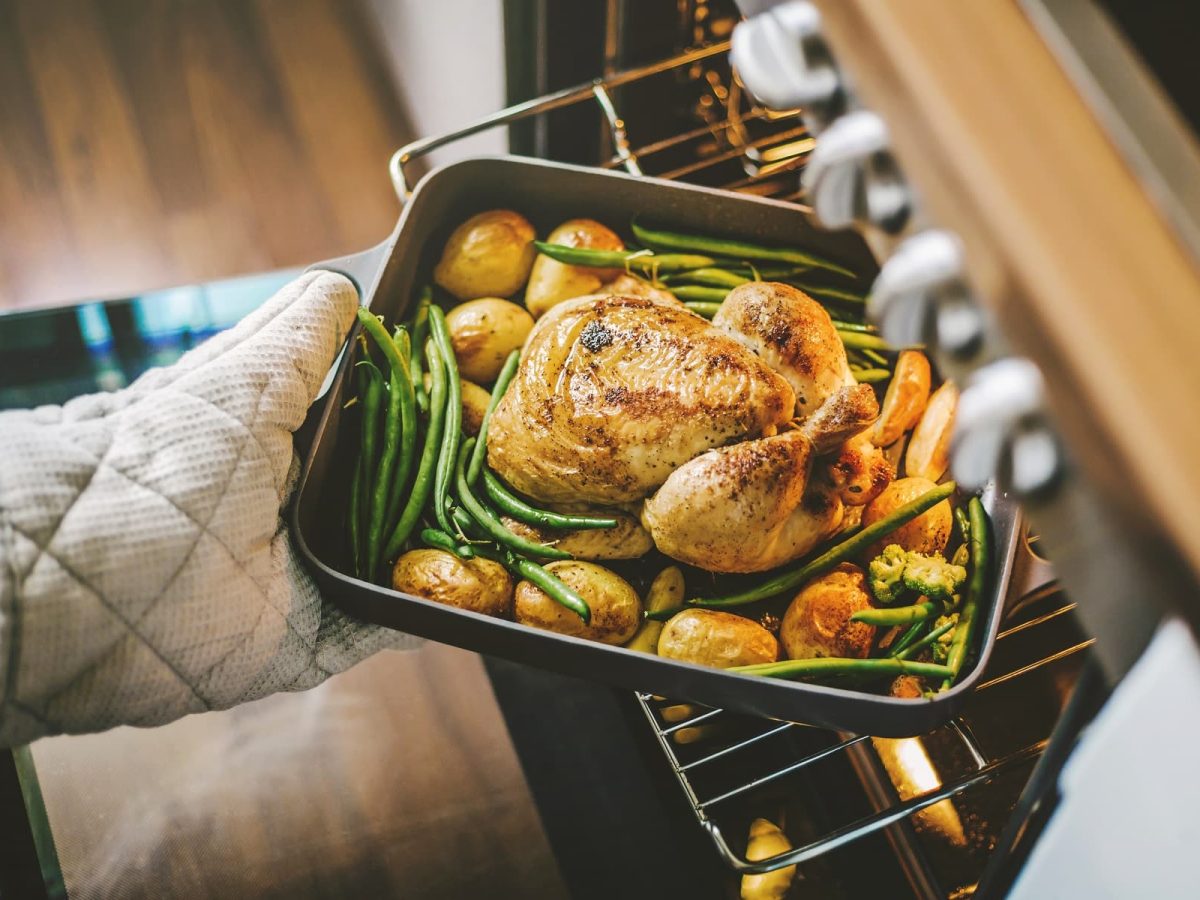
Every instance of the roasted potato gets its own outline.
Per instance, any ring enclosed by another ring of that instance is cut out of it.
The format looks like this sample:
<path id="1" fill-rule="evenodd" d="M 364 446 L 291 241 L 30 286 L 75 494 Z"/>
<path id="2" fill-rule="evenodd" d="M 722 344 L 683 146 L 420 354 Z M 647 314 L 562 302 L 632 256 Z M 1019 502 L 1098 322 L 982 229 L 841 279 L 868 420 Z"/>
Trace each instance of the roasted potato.
<path id="1" fill-rule="evenodd" d="M 636 592 L 628 582 L 607 568 L 588 562 L 564 559 L 547 565 L 546 569 L 582 596 L 591 609 L 591 623 L 587 624 L 575 613 L 559 604 L 539 588 L 527 581 L 520 581 L 515 593 L 515 620 L 529 626 L 610 644 L 623 644 L 634 635 L 641 621 L 641 602 Z"/>
<path id="2" fill-rule="evenodd" d="M 899 354 L 893 376 L 885 394 L 879 417 L 871 434 L 871 439 L 876 446 L 885 447 L 892 444 L 919 421 L 929 398 L 931 382 L 931 369 L 927 357 L 918 350 L 904 350 Z"/>
<path id="3" fill-rule="evenodd" d="M 925 478 L 934 482 L 945 473 L 949 462 L 949 448 L 958 400 L 958 391 L 953 381 L 947 381 L 931 396 L 925 409 L 910 438 L 905 457 L 905 472 L 907 476 Z"/>
<path id="4" fill-rule="evenodd" d="M 953 517 L 950 502 L 946 500 L 882 538 L 867 550 L 867 559 L 877 557 L 887 544 L 898 544 L 905 549 L 926 554 L 944 551 L 951 537 Z M 907 477 L 891 482 L 881 494 L 866 507 L 861 522 L 865 528 L 907 503 L 935 488 L 935 482 L 919 477 Z"/>
<path id="5" fill-rule="evenodd" d="M 794 659 L 825 657 L 867 658 L 876 635 L 876 626 L 850 620 L 850 615 L 873 606 L 865 573 L 861 568 L 845 562 L 830 572 L 809 582 L 790 603 L 782 621 L 780 637 L 788 657 Z"/>
<path id="6" fill-rule="evenodd" d="M 782 900 L 787 895 L 798 867 L 792 865 L 761 874 L 748 874 L 742 876 L 740 894 L 741 900 Z M 751 823 L 745 859 L 753 862 L 768 859 L 791 850 L 793 846 L 779 827 L 767 819 L 757 818 Z"/>
<path id="7" fill-rule="evenodd" d="M 742 616 L 715 610 L 701 609 L 689 609 L 676 614 L 665 625 L 658 639 L 658 654 L 664 657 L 721 668 L 772 662 L 778 658 L 778 643 L 773 635 L 758 623 Z"/>
<path id="8" fill-rule="evenodd" d="M 615 278 L 623 272 L 619 269 L 605 269 L 565 264 L 540 254 L 534 261 L 525 294 L 525 305 L 536 319 L 562 301 L 596 292 L 602 284 Z M 589 219 L 572 219 L 554 228 L 546 242 L 578 248 L 602 250 L 620 250 L 625 248 L 619 236 L 600 223 Z"/>
<path id="9" fill-rule="evenodd" d="M 441 549 L 415 549 L 404 554 L 397 560 L 392 573 L 392 585 L 393 589 L 464 609 L 499 617 L 506 617 L 511 613 L 514 590 L 513 581 L 506 569 L 498 563 L 480 558 L 465 560 Z"/>
<path id="10" fill-rule="evenodd" d="M 490 402 L 490 394 L 480 386 L 464 379 L 460 379 L 460 383 L 462 398 L 462 426 L 468 436 L 476 436 L 487 408 Z M 423 382 L 427 391 L 431 388 L 432 379 L 428 372 L 423 374 Z"/>
<path id="11" fill-rule="evenodd" d="M 536 252 L 532 242 L 537 234 L 529 221 L 514 211 L 500 209 L 478 213 L 457 227 L 449 237 L 434 271 L 434 282 L 462 301 L 484 297 L 508 297 L 520 290 L 529 276 Z"/>
<path id="12" fill-rule="evenodd" d="M 447 313 L 446 320 L 461 377 L 484 383 L 495 381 L 510 353 L 521 348 L 533 326 L 533 319 L 523 308 L 504 299 L 490 297 L 473 300 L 456 306 Z"/>
<path id="13" fill-rule="evenodd" d="M 617 520 L 617 526 L 610 529 L 591 529 L 565 530 L 537 527 L 503 516 L 501 521 L 514 533 L 540 543 L 549 543 L 579 559 L 590 560 L 634 559 L 644 555 L 653 548 L 653 540 L 635 516 L 621 511 L 607 509 L 591 511 L 596 514 L 609 516 Z"/>
<path id="14" fill-rule="evenodd" d="M 477 436 L 484 416 L 491 399 L 489 392 L 475 383 L 460 378 L 462 397 L 462 426 L 465 433 L 469 436 Z"/>
<path id="15" fill-rule="evenodd" d="M 659 573 L 651 584 L 646 594 L 645 609 L 648 614 L 662 611 L 682 605 L 685 598 L 685 580 L 681 569 L 677 566 L 668 566 Z M 665 624 L 654 619 L 647 618 L 640 626 L 638 631 L 628 644 L 626 648 L 653 654 L 657 652 L 658 639 Z M 675 706 L 662 709 L 663 717 L 669 721 L 668 710 L 675 710 L 682 707 Z M 681 705 L 690 708 L 687 704 Z"/>

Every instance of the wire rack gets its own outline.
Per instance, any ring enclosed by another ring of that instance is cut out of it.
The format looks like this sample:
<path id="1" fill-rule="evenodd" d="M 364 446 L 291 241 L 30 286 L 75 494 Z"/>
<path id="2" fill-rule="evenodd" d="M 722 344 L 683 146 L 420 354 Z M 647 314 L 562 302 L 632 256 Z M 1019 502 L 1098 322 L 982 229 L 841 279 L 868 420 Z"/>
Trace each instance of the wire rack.
<path id="1" fill-rule="evenodd" d="M 964 713 L 937 731 L 915 739 L 936 780 L 919 791 L 900 783 L 885 762 L 889 743 L 866 736 L 838 734 L 803 724 L 759 719 L 640 694 L 636 696 L 647 722 L 699 823 L 729 866 L 736 872 L 755 873 L 810 862 L 878 834 L 888 840 L 916 896 L 935 898 L 966 896 L 973 892 L 981 858 L 989 852 L 1036 760 L 1043 752 L 1091 642 L 1073 620 L 1074 605 L 1054 586 L 1049 568 L 1023 540 L 1007 613 L 991 662 Z M 515 105 L 454 131 L 413 142 L 394 153 L 388 168 L 402 203 L 410 196 L 409 167 L 428 153 L 468 136 L 580 104 L 595 104 L 609 154 L 598 165 L 635 174 L 682 180 L 786 200 L 805 212 L 801 174 L 815 143 L 794 111 L 767 111 L 746 95 L 727 63 L 727 40 Z M 745 857 L 747 826 L 757 812 L 819 793 L 824 769 L 839 764 L 852 770 L 867 804 L 864 812 L 845 821 L 835 821 L 788 852 L 752 862 Z M 621 108 L 634 113 L 643 105 L 637 94 L 660 79 L 675 79 L 678 103 L 670 132 L 635 143 Z M 971 846 L 948 863 L 924 836 L 931 810 L 967 810 L 963 838 Z M 975 808 L 970 798 L 1004 781 L 1007 789 Z M 1031 697 L 1039 715 L 1027 715 Z M 678 128 L 681 117 L 694 124 Z"/>
<path id="2" fill-rule="evenodd" d="M 637 700 L 697 819 L 724 858 L 739 873 L 763 872 L 812 860 L 912 818 L 927 809 L 1015 771 L 1026 771 L 1046 748 L 1060 702 L 1065 699 L 1085 651 L 1093 641 L 1080 633 L 1072 615 L 1075 607 L 1051 581 L 1019 596 L 1007 615 L 991 663 L 965 712 L 933 734 L 898 741 L 835 733 L 804 724 L 758 719 L 638 693 Z M 841 755 L 860 776 L 874 808 L 867 814 L 838 825 L 785 853 L 751 863 L 738 848 L 744 847 L 750 809 L 771 809 L 779 797 L 794 793 L 803 782 L 821 781 L 817 769 Z M 913 740 L 938 761 L 939 783 L 917 793 L 899 794 L 880 756 L 880 748 Z M 1016 708 L 1031 694 L 1054 697 L 1042 718 L 1002 740 L 976 735 L 979 721 L 1005 722 L 1028 714 Z M 1046 568 L 1040 563 L 1027 564 L 1022 580 L 1045 582 Z M 909 853 L 917 853 L 910 835 L 899 836 Z M 927 894 L 944 898 L 950 892 L 933 887 Z M 987 822 L 993 830 L 1004 823 Z"/>
<path id="3" fill-rule="evenodd" d="M 683 180 L 796 202 L 803 198 L 799 175 L 815 143 L 793 110 L 769 110 L 751 101 L 729 69 L 727 61 L 729 41 L 722 41 L 641 67 L 620 72 L 505 108 L 456 130 L 417 140 L 397 150 L 388 164 L 393 184 L 402 202 L 410 196 L 409 167 L 427 154 L 469 136 L 581 104 L 596 104 L 614 152 L 599 164 L 605 168 L 622 168 L 632 174 Z M 687 85 L 679 94 L 683 106 L 674 112 L 696 119 L 695 126 L 637 144 L 630 141 L 626 120 L 619 111 L 624 100 L 631 107 L 638 106 L 638 92 L 663 79 L 673 79 Z"/>

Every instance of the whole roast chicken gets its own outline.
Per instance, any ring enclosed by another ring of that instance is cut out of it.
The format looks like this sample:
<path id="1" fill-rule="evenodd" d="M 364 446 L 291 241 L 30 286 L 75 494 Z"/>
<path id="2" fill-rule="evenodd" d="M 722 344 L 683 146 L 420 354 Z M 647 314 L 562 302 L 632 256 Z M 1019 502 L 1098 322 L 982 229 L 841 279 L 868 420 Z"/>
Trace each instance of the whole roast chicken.
<path id="1" fill-rule="evenodd" d="M 887 484 L 887 462 L 859 442 L 852 455 L 842 451 L 879 416 L 873 388 L 855 383 L 841 341 L 826 310 L 800 290 L 784 284 L 756 282 L 731 290 L 712 324 L 670 298 L 616 294 L 585 296 L 557 305 L 538 321 L 523 349 L 518 373 L 492 416 L 488 441 L 488 464 L 511 487 L 545 505 L 578 508 L 578 504 L 640 508 L 640 520 L 659 550 L 671 557 L 715 572 L 758 572 L 793 561 L 839 529 L 846 503 L 866 503 L 874 493 L 861 485 Z"/>

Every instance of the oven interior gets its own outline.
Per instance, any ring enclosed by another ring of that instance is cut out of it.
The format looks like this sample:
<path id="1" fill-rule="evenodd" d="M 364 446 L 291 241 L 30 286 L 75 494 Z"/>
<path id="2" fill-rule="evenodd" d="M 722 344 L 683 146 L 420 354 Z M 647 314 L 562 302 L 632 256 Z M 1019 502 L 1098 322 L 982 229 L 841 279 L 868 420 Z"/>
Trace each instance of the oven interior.
<path id="1" fill-rule="evenodd" d="M 1000 894 L 1019 868 L 1023 850 L 1017 838 L 1048 811 L 1046 801 L 1029 808 L 1033 786 L 1021 797 L 1059 722 L 1071 718 L 1068 744 L 1103 697 L 1097 688 L 1074 716 L 1062 716 L 1087 660 L 1090 641 L 1073 614 L 1075 604 L 1055 585 L 1051 566 L 1037 555 L 1035 537 L 1023 541 L 995 654 L 964 714 L 929 734 L 904 740 L 879 740 L 784 722 L 758 719 L 639 693 L 630 700 L 629 721 L 645 745 L 644 759 L 685 824 L 708 843 L 724 896 L 737 896 L 741 872 L 799 864 L 789 897 L 855 897 L 883 889 L 897 897 L 940 898 Z M 793 111 L 767 111 L 745 93 L 727 62 L 728 39 L 738 15 L 733 3 L 707 0 L 635 4 L 612 0 L 580 10 L 553 3 L 508 4 L 506 11 L 510 99 L 549 96 L 508 119 L 510 145 L 515 152 L 757 194 L 805 205 L 800 176 L 815 143 Z M 754 865 L 745 856 L 749 823 L 760 816 L 784 828 L 794 851 Z"/>

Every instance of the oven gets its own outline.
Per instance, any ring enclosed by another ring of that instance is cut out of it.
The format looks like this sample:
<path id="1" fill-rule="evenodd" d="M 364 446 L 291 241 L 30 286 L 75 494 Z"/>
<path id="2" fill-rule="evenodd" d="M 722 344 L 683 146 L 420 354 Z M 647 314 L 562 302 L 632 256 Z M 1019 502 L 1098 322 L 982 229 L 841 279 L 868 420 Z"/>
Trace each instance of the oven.
<path id="1" fill-rule="evenodd" d="M 618 691 L 492 658 L 485 664 L 560 868 L 576 897 L 737 897 L 743 874 L 797 867 L 788 898 L 1173 896 L 1195 827 L 1186 814 L 1200 799 L 1185 766 L 1200 677 L 1188 627 L 1196 618 L 1195 565 L 1176 518 L 1159 518 L 1139 487 L 1117 477 L 1106 424 L 1089 423 L 1097 387 L 1081 383 L 1048 336 L 1055 321 L 1010 256 L 989 250 L 988 214 L 1006 226 L 1021 219 L 994 195 L 981 207 L 959 181 L 971 155 L 928 123 L 957 120 L 958 108 L 920 100 L 936 72 L 904 67 L 904 52 L 919 56 L 967 42 L 958 15 L 927 2 L 909 21 L 898 2 L 792 2 L 712 0 L 507 0 L 503 11 L 508 109 L 414 141 L 391 159 L 392 180 L 403 201 L 438 151 L 453 153 L 471 135 L 502 133 L 511 152 L 770 197 L 793 204 L 796 216 L 862 228 L 892 288 L 877 305 L 887 327 L 929 328 L 931 310 L 955 312 L 965 347 L 987 342 L 990 363 L 1028 356 L 1046 377 L 1010 367 L 1007 382 L 976 375 L 984 358 L 943 347 L 939 361 L 955 378 L 981 386 L 1002 432 L 978 432 L 961 459 L 1023 497 L 1030 523 L 1021 538 L 994 652 L 969 701 L 950 722 L 926 734 L 887 739 L 753 717 L 641 692 Z M 1155 49 L 1178 50 L 1186 31 L 1115 1 L 1088 18 L 1077 4 L 1025 0 L 1017 9 L 1093 109 L 1178 247 L 1194 251 L 1192 139 L 1173 108 L 1198 121 L 1186 71 L 1143 71 L 1126 40 L 1156 62 Z M 749 860 L 746 835 L 754 818 L 768 818 L 786 833 L 793 849 L 772 858 Z M 965 260 L 926 255 L 907 240 L 931 231 L 953 235 L 965 249 Z M 1191 472 L 1178 471 L 1176 506 L 1200 510 Z M 735 43 L 751 47 L 745 82 L 730 63 Z M 876 115 L 866 132 L 840 129 L 850 112 Z M 1177 441 L 1193 422 L 1159 423 L 1158 439 Z M 1179 392 L 1198 388 L 1194 364 L 1177 370 Z M 1118 358 L 1104 362 L 1105 371 L 1142 375 Z M 1157 92 L 1155 76 L 1169 86 L 1173 107 Z M 1041 336 L 1021 324 L 1045 324 Z"/>
<path id="2" fill-rule="evenodd" d="M 946 185 L 906 181 L 907 153 L 921 153 L 923 139 L 907 121 L 907 146 L 892 145 L 888 118 L 869 107 L 877 96 L 890 116 L 937 117 L 938 109 L 921 109 L 884 63 L 914 52 L 912 44 L 886 52 L 888 17 L 906 15 L 901 4 L 726 3 L 701 0 L 634 4 L 614 0 L 577 9 L 551 3 L 507 4 L 509 95 L 523 101 L 456 131 L 425 137 L 398 151 L 390 166 L 399 196 L 409 193 L 426 154 L 479 132 L 507 125 L 512 151 L 785 200 L 801 215 L 839 227 L 861 227 L 884 268 L 871 303 L 886 332 L 939 344 L 938 364 L 975 392 L 974 420 L 961 427 L 954 464 L 978 482 L 994 476 L 1026 504 L 1033 520 L 1022 540 L 994 655 L 965 710 L 942 728 L 906 739 L 883 739 L 752 717 L 640 692 L 625 698 L 625 717 L 678 828 L 689 829 L 706 845 L 726 896 L 736 896 L 741 875 L 798 866 L 789 897 L 913 896 L 1093 896 L 1094 879 L 1065 877 L 1095 824 L 1063 798 L 1059 779 L 1088 727 L 1132 667 L 1154 655 L 1195 658 L 1190 638 L 1146 654 L 1161 620 L 1195 622 L 1194 579 L 1170 530 L 1128 517 L 1135 491 L 1112 489 L 1113 454 L 1077 449 L 1078 435 L 1105 436 L 1080 418 L 1050 377 L 1072 380 L 1043 338 L 1026 334 L 1020 320 L 1037 316 L 1037 296 L 1016 300 L 1029 273 L 1003 269 L 993 253 L 971 257 L 982 230 L 961 239 L 940 217 Z M 1169 31 L 1116 2 L 1107 12 L 1077 4 L 1027 2 L 1020 11 L 1095 109 L 1121 152 L 1140 152 L 1135 173 L 1190 256 L 1175 291 L 1196 288 L 1188 186 L 1174 193 L 1162 178 L 1197 172 L 1191 138 L 1127 42 L 1152 55 L 1170 44 Z M 760 816 L 780 824 L 794 848 L 766 860 L 746 858 L 749 823 Z M 519 705 L 522 691 L 554 709 L 554 692 L 525 683 L 503 664 L 492 664 L 502 700 Z M 1156 601 L 1125 610 L 1138 580 L 1155 586 Z M 1180 110 L 1193 109 L 1188 89 L 1161 68 Z M 1159 820 L 1161 797 L 1142 794 L 1151 831 Z M 1156 881 L 1165 896 L 1182 884 L 1169 870 Z M 526 766 L 545 762 L 544 750 L 525 746 Z M 1111 711 L 1096 732 L 1121 731 Z M 1067 591 L 1045 556 L 1061 560 Z M 944 40 L 962 39 L 949 15 Z M 1028 861 L 1052 821 L 1042 855 Z M 1115 897 L 1129 879 L 1107 881 Z M 937 19 L 941 11 L 927 8 L 914 18 Z M 1118 105 L 1103 91 L 1120 84 Z M 1133 102 L 1141 118 L 1121 118 Z"/>

